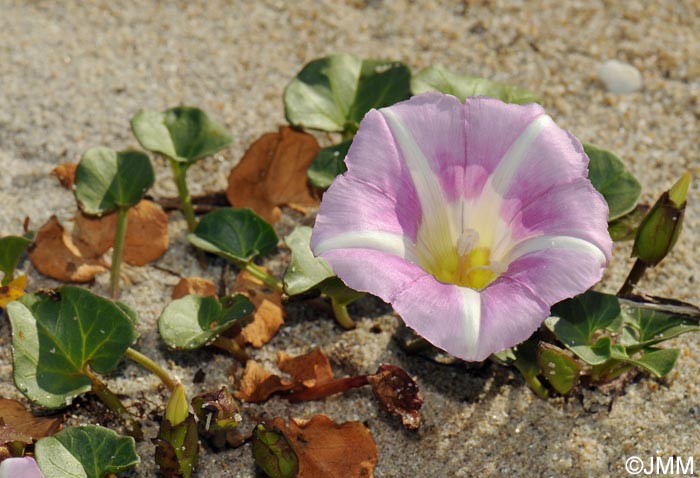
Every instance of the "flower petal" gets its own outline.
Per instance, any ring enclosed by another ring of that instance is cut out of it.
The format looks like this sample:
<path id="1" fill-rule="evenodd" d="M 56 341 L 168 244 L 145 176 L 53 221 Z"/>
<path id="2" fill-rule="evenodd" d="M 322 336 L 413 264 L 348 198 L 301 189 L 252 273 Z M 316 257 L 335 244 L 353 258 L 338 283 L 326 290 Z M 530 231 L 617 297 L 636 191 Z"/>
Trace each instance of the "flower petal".
<path id="1" fill-rule="evenodd" d="M 474 360 L 482 360 L 492 353 L 514 346 L 530 337 L 548 315 L 550 306 L 542 301 L 530 288 L 506 276 L 501 276 L 497 280 L 481 291 L 482 311 L 481 329 L 479 339 L 479 349 Z"/>

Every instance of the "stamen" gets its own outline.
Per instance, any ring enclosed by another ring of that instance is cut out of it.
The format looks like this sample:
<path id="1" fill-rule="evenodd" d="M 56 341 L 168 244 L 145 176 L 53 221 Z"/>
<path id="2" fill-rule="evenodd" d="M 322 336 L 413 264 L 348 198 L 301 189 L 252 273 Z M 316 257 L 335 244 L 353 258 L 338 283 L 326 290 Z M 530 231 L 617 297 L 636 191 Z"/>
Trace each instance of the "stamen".
<path id="1" fill-rule="evenodd" d="M 460 236 L 457 241 L 456 246 L 458 256 L 462 257 L 466 255 L 472 251 L 478 243 L 480 238 L 479 234 L 476 230 L 472 229 L 465 229 Z"/>

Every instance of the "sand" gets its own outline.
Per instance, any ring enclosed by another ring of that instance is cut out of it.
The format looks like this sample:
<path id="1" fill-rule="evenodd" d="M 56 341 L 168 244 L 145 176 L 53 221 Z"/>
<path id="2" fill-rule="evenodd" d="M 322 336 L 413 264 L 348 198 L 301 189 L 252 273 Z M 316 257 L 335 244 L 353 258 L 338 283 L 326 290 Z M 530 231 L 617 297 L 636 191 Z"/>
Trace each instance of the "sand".
<path id="1" fill-rule="evenodd" d="M 232 148 L 191 168 L 190 183 L 193 194 L 223 190 L 228 172 L 255 138 L 285 123 L 281 95 L 286 84 L 306 62 L 333 51 L 402 60 L 415 70 L 437 62 L 457 71 L 522 85 L 542 94 L 548 114 L 579 137 L 617 152 L 643 184 L 646 200 L 652 200 L 687 169 L 693 176 L 684 234 L 672 255 L 640 284 L 645 291 L 699 303 L 697 254 L 700 247 L 700 125 L 700 4 L 693 0 L 668 2 L 616 1 L 324 1 L 36 2 L 0 0 L 0 235 L 21 233 L 25 216 L 36 230 L 52 213 L 67 222 L 75 208 L 73 197 L 48 172 L 62 161 L 76 161 L 87 148 L 102 144 L 118 149 L 138 146 L 129 129 L 129 119 L 141 108 L 161 110 L 178 104 L 198 105 L 225 123 L 235 137 Z M 323 313 L 295 304 L 288 307 L 288 323 L 270 345 L 254 354 L 269 364 L 278 349 L 297 354 L 319 345 L 330 354 L 339 373 L 371 372 L 382 362 L 400 364 L 416 378 L 424 394 L 424 427 L 413 434 L 379 410 L 368 389 L 321 401 L 294 405 L 278 399 L 247 409 L 249 414 L 307 417 L 322 412 L 339 421 L 360 419 L 371 429 L 380 451 L 376 477 L 627 476 L 623 466 L 628 456 L 700 458 L 700 389 L 696 385 L 700 369 L 699 335 L 689 335 L 672 342 L 683 351 L 676 368 L 666 380 L 639 378 L 614 399 L 598 391 L 543 401 L 533 395 L 514 371 L 496 367 L 443 366 L 402 352 L 392 338 L 398 319 L 377 299 L 367 299 L 351 309 L 360 322 L 356 331 L 343 332 Z M 125 268 L 131 284 L 124 288 L 123 299 L 140 313 L 138 347 L 168 367 L 192 391 L 212 389 L 230 381 L 232 358 L 209 350 L 187 353 L 168 352 L 156 334 L 155 322 L 178 278 L 162 270 L 219 278 L 221 262 L 202 272 L 185 243 L 183 218 L 175 212 L 170 216 L 171 250 L 153 267 Z M 108 381 L 130 407 L 142 411 L 148 439 L 155 435 L 164 395 L 157 381 L 133 364 L 123 364 Z M 220 451 L 203 450 L 198 477 L 255 477 L 250 448 Z M 642 73 L 642 90 L 626 95 L 608 93 L 595 76 L 600 65 L 611 58 L 630 63 Z M 6 317 L 0 317 L 0 397 L 22 398 L 11 382 L 10 332 Z M 629 244 L 618 245 L 602 288 L 615 291 L 631 265 Z M 70 411 L 69 423 L 113 423 L 90 396 Z M 143 462 L 127 476 L 156 477 L 152 444 L 147 440 L 137 446 Z M 155 196 L 173 196 L 176 191 L 166 164 L 156 160 Z M 287 211 L 277 230 L 283 236 L 299 220 L 309 224 L 314 218 Z M 31 289 L 57 286 L 24 262 Z M 100 277 L 90 289 L 105 295 L 108 278 Z M 281 274 L 284 248 L 268 264 Z M 193 374 L 201 368 L 207 373 L 203 384 L 192 384 Z"/>

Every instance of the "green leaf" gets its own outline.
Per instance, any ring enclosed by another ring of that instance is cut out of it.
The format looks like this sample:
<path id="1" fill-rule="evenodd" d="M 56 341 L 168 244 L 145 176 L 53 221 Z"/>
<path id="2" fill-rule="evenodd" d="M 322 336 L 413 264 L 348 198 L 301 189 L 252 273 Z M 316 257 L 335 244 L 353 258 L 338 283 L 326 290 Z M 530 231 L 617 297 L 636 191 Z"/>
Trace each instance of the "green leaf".
<path id="1" fill-rule="evenodd" d="M 118 152 L 106 147 L 97 147 L 89 150 L 84 154 L 76 169 L 75 178 L 75 196 L 79 203 L 82 210 L 88 214 L 99 215 L 110 212 L 118 208 L 129 208 L 137 204 L 143 197 L 148 189 L 153 185 L 155 177 L 151 162 L 146 154 L 136 151 L 124 151 Z"/>
<path id="2" fill-rule="evenodd" d="M 190 164 L 201 158 L 212 154 L 226 147 L 231 144 L 232 138 L 226 128 L 222 125 L 209 118 L 207 114 L 199 108 L 180 106 L 162 112 L 146 111 L 139 112 L 131 121 L 132 130 L 139 143 L 148 150 L 162 154 L 176 161 Z"/>
<path id="3" fill-rule="evenodd" d="M 640 358 L 630 358 L 627 351 L 624 346 L 617 344 L 612 347 L 612 358 L 619 361 L 632 364 L 645 370 L 658 377 L 662 377 L 669 373 L 673 368 L 679 356 L 680 351 L 677 349 L 661 349 L 652 347 L 645 349 L 645 353 Z"/>
<path id="4" fill-rule="evenodd" d="M 639 204 L 630 212 L 608 223 L 608 230 L 613 241 L 619 242 L 631 240 L 635 239 L 639 225 L 650 209 L 649 205 Z"/>
<path id="5" fill-rule="evenodd" d="M 337 54 L 321 58 L 308 63 L 287 86 L 284 93 L 285 113 L 290 124 L 306 128 L 354 133 L 360 121 L 369 109 L 385 107 L 408 98 L 410 94 L 410 70 L 402 63 L 376 60 L 362 60 L 354 56 L 345 54 Z"/>
<path id="6" fill-rule="evenodd" d="M 312 289 L 317 288 L 341 306 L 347 305 L 364 294 L 349 288 L 337 277 L 325 259 L 318 257 L 314 257 L 310 248 L 311 228 L 306 226 L 298 226 L 285 238 L 285 242 L 292 252 L 291 260 L 284 276 L 285 292 L 291 296 L 300 294 Z"/>
<path id="7" fill-rule="evenodd" d="M 307 176 L 311 184 L 320 188 L 328 188 L 332 183 L 336 176 L 345 172 L 347 168 L 344 161 L 352 141 L 348 140 L 339 144 L 321 149 L 314 159 L 307 170 Z"/>
<path id="8" fill-rule="evenodd" d="M 589 168 L 589 178 L 595 188 L 602 194 L 609 206 L 609 221 L 619 218 L 633 211 L 637 204 L 641 194 L 641 185 L 637 180 L 625 167 L 623 162 L 614 154 L 589 143 L 583 143 L 584 151 L 590 157 Z"/>
<path id="9" fill-rule="evenodd" d="M 109 474 L 116 474 L 139 463 L 140 459 L 136 453 L 134 438 L 117 435 L 114 431 L 103 427 L 92 425 L 67 428 L 52 436 L 40 439 L 35 446 L 36 460 L 41 470 L 47 478 L 102 478 Z"/>
<path id="10" fill-rule="evenodd" d="M 539 96 L 524 88 L 501 83 L 478 77 L 456 74 L 446 69 L 441 65 L 433 65 L 425 68 L 415 75 L 411 81 L 411 88 L 414 94 L 418 94 L 430 91 L 437 91 L 455 96 L 463 102 L 469 96 L 488 96 L 496 98 L 508 103 L 523 104 L 542 101 Z"/>
<path id="11" fill-rule="evenodd" d="M 32 241 L 30 239 L 20 236 L 6 236 L 1 238 L 0 239 L 0 271 L 2 271 L 4 275 L 0 285 L 7 285 L 12 280 L 14 272 L 22 255 Z"/>
<path id="12" fill-rule="evenodd" d="M 542 374 L 557 392 L 563 395 L 569 393 L 578 383 L 581 370 L 579 363 L 559 348 L 547 343 L 540 342 L 537 353 L 537 361 Z"/>
<path id="13" fill-rule="evenodd" d="M 210 342 L 240 319 L 248 315 L 254 311 L 254 306 L 248 298 L 239 294 L 234 296 L 224 298 L 225 307 L 214 297 L 206 297 L 195 295 L 188 295 L 173 301 L 166 306 L 158 320 L 158 326 L 161 337 L 170 347 L 182 349 L 196 349 Z"/>
<path id="14" fill-rule="evenodd" d="M 541 370 L 537 361 L 537 354 L 538 342 L 535 340 L 526 340 L 511 349 L 512 355 L 515 359 L 513 363 L 523 376 L 529 387 L 541 398 L 548 398 L 549 392 L 539 379 L 538 375 L 540 375 Z M 501 353 L 501 356 L 510 359 L 510 354 L 505 354 Z"/>
<path id="15" fill-rule="evenodd" d="M 8 305 L 8 312 L 12 327 L 12 338 L 15 384 L 31 401 L 43 407 L 54 408 L 65 406 L 75 397 L 90 390 L 91 382 L 84 372 L 88 366 L 98 373 L 107 373 L 114 369 L 124 352 L 134 341 L 136 337 L 132 320 L 118 304 L 78 287 L 64 286 L 50 293 L 39 292 L 24 296 Z"/>
<path id="16" fill-rule="evenodd" d="M 588 291 L 583 294 L 556 304 L 552 309 L 552 317 L 546 320 L 545 324 L 565 346 L 588 363 L 593 365 L 602 363 L 609 357 L 610 337 L 602 337 L 596 340 L 596 333 L 606 329 L 619 328 L 620 320 L 620 306 L 618 300 L 615 296 L 593 291 Z"/>
<path id="17" fill-rule="evenodd" d="M 188 240 L 195 246 L 208 252 L 214 253 L 234 262 L 248 262 L 258 255 L 266 255 L 276 246 L 278 239 L 273 227 L 249 209 L 220 208 L 204 216 L 193 233 L 188 235 Z"/>
<path id="18" fill-rule="evenodd" d="M 622 315 L 625 332 L 622 337 L 621 343 L 630 351 L 634 351 L 651 346 L 678 336 L 684 333 L 700 331 L 700 324 L 697 319 L 652 309 L 639 304 L 626 301 L 622 308 Z"/>
<path id="19" fill-rule="evenodd" d="M 263 424 L 258 424 L 253 431 L 253 439 L 252 450 L 254 459 L 256 463 L 265 473 L 269 478 L 293 478 L 297 477 L 299 466 L 298 458 L 291 443 L 285 435 L 280 430 L 273 426 L 268 428 Z"/>
<path id="20" fill-rule="evenodd" d="M 298 226 L 289 235 L 285 237 L 285 242 L 287 246 L 291 251 L 291 261 L 284 275 L 285 292 L 291 296 L 300 294 L 316 287 L 326 279 L 336 276 L 330 266 L 323 258 L 314 256 L 310 248 L 310 240 L 312 232 L 311 228 L 307 226 Z"/>

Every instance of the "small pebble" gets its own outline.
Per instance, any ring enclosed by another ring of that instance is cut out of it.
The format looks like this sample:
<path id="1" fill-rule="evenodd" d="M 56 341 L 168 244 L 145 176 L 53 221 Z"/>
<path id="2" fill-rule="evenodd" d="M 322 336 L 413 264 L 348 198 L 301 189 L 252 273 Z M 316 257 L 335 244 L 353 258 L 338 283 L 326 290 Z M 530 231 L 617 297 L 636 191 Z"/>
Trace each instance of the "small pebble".
<path id="1" fill-rule="evenodd" d="M 641 88 L 642 84 L 642 78 L 639 70 L 630 64 L 614 60 L 608 60 L 602 65 L 598 71 L 598 78 L 605 86 L 608 91 L 612 93 L 625 94 L 633 93 Z"/>

